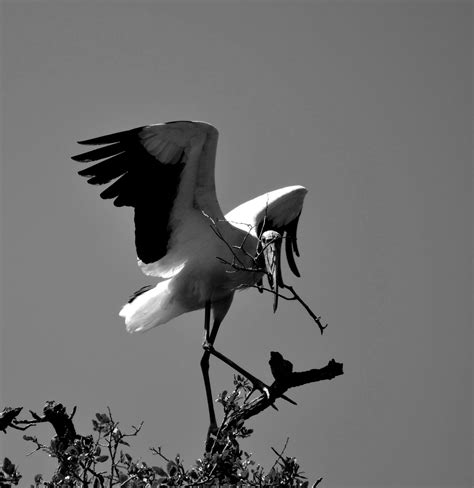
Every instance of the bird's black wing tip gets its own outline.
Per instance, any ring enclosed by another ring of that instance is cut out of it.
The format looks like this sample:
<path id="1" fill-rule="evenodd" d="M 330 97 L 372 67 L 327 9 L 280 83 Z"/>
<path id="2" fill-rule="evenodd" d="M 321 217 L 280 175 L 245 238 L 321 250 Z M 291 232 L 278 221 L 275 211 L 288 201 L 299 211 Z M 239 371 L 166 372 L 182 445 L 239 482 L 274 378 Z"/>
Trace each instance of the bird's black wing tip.
<path id="1" fill-rule="evenodd" d="M 77 162 L 89 162 L 84 159 L 82 154 L 78 154 L 80 155 L 71 156 L 71 159 Z"/>
<path id="2" fill-rule="evenodd" d="M 118 142 L 131 136 L 134 136 L 143 130 L 147 126 L 142 126 L 131 129 L 117 132 L 85 140 L 77 141 L 78 144 L 85 145 L 99 145 L 110 144 L 116 142 Z"/>
<path id="3" fill-rule="evenodd" d="M 289 267 L 293 274 L 297 277 L 301 277 L 301 276 L 295 261 L 294 254 L 298 255 L 294 250 L 294 246 L 293 241 L 297 238 L 294 234 L 292 235 L 286 232 L 285 241 L 285 249 L 288 263 Z"/>

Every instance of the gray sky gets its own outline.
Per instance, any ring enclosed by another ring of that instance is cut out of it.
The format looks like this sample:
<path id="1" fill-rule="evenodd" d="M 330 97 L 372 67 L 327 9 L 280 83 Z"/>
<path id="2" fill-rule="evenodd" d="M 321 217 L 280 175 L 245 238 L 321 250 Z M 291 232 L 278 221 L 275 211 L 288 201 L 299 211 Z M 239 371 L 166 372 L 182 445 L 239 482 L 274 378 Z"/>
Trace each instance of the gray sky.
<path id="1" fill-rule="evenodd" d="M 344 377 L 292 391 L 297 407 L 280 402 L 280 412 L 268 410 L 249 425 L 257 431 L 243 446 L 267 467 L 274 459 L 270 446 L 281 447 L 289 436 L 288 455 L 296 456 L 311 480 L 323 475 L 326 486 L 470 487 L 472 386 L 471 355 L 471 263 L 472 5 L 467 2 L 158 2 L 2 2 L 2 307 L 1 404 L 40 410 L 47 399 L 78 407 L 76 416 L 79 433 L 89 432 L 90 418 L 110 405 L 123 426 L 146 422 L 135 452 L 154 462 L 145 449 L 160 444 L 169 456 L 179 452 L 188 464 L 201 455 L 208 419 L 200 368 L 203 312 L 192 313 L 143 335 L 129 336 L 117 312 L 131 292 L 148 282 L 135 264 L 131 210 L 115 208 L 75 173 L 82 167 L 68 158 L 82 150 L 75 141 L 151 123 L 182 119 L 206 120 L 220 129 L 216 180 L 218 197 L 224 212 L 264 191 L 299 183 L 309 188 L 300 224 L 301 278 L 290 281 L 330 325 L 323 337 L 298 304 L 284 302 L 273 316 L 270 298 L 249 290 L 238 295 L 222 327 L 215 346 L 266 381 L 271 379 L 268 363 L 270 350 L 279 350 L 299 369 L 324 366 L 331 357 L 345 364 Z M 15 432 L 0 436 L 2 452 L 19 464 L 29 483 L 33 474 L 52 469 L 49 460 L 39 454 L 26 458 L 30 447 Z M 212 360 L 211 375 L 215 393 L 232 385 L 232 371 Z M 44 441 L 52 434 L 46 425 L 37 430 Z"/>

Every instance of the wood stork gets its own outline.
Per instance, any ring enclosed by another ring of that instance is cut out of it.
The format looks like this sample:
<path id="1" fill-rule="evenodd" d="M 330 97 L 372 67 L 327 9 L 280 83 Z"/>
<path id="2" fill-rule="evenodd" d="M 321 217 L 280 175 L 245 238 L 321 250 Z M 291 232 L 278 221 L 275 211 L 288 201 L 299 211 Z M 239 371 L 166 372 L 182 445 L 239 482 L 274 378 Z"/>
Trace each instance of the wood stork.
<path id="1" fill-rule="evenodd" d="M 218 329 L 232 302 L 235 291 L 259 284 L 266 271 L 272 289 L 276 292 L 282 283 L 280 268 L 280 248 L 283 238 L 289 267 L 299 277 L 293 254 L 299 255 L 296 240 L 297 225 L 307 190 L 302 186 L 290 186 L 269 192 L 242 204 L 224 216 L 216 198 L 214 170 L 218 133 L 216 128 L 206 122 L 174 121 L 141 127 L 78 142 L 82 144 L 103 146 L 73 157 L 75 161 L 88 163 L 103 160 L 78 172 L 92 185 L 102 185 L 115 181 L 99 195 L 104 199 L 114 199 L 114 206 L 134 207 L 135 241 L 139 266 L 145 274 L 159 279 L 156 286 L 147 286 L 137 291 L 120 311 L 129 332 L 144 331 L 165 323 L 184 313 L 205 308 L 205 349 L 201 362 L 210 416 L 211 428 L 216 426 L 209 376 L 209 355 L 214 354 L 249 377 L 257 387 L 261 388 L 263 384 L 213 348 Z M 213 325 L 210 329 L 211 311 L 213 316 Z"/>

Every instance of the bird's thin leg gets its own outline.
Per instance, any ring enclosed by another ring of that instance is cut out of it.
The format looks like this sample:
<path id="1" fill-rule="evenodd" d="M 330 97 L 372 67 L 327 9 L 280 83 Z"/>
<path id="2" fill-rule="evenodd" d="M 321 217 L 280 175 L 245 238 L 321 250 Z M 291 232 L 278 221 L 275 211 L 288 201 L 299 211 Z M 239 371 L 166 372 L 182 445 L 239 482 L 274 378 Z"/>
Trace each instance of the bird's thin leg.
<path id="1" fill-rule="evenodd" d="M 208 406 L 210 421 L 209 434 L 212 432 L 217 430 L 217 425 L 215 413 L 209 374 L 209 365 L 210 351 L 205 350 L 200 363 L 204 381 Z M 214 335 L 214 340 L 217 333 L 213 334 L 214 328 L 210 333 L 210 323 L 211 303 L 206 301 L 205 310 L 204 333 L 205 333 L 204 344 L 208 344 L 211 340 L 211 336 Z"/>
<path id="2" fill-rule="evenodd" d="M 220 311 L 214 303 L 214 320 L 212 330 L 210 327 L 211 305 L 210 301 L 206 302 L 205 307 L 204 336 L 204 340 L 203 344 L 204 352 L 200 363 L 204 381 L 210 421 L 206 445 L 206 452 L 210 452 L 214 443 L 211 436 L 216 434 L 218 430 L 209 375 L 209 360 L 211 354 L 219 359 L 247 378 L 253 384 L 254 388 L 260 390 L 268 397 L 271 395 L 267 385 L 218 351 L 214 350 L 214 343 L 221 323 L 232 301 L 232 296 L 222 304 Z M 284 395 L 280 397 L 295 405 L 297 403 Z"/>
<path id="3" fill-rule="evenodd" d="M 215 350 L 213 346 L 213 342 L 206 342 L 202 345 L 208 353 L 216 357 L 238 372 L 249 380 L 252 384 L 254 388 L 259 390 L 263 393 L 269 398 L 270 394 L 269 387 L 262 381 L 257 378 L 230 359 L 218 351 Z M 297 403 L 285 395 L 281 395 L 281 398 L 291 403 L 295 405 Z"/>
<path id="4" fill-rule="evenodd" d="M 260 380 L 247 371 L 230 359 L 218 351 L 214 349 L 211 344 L 211 347 L 208 346 L 208 350 L 210 354 L 216 357 L 245 377 L 255 386 L 263 391 L 269 396 L 268 387 Z"/>

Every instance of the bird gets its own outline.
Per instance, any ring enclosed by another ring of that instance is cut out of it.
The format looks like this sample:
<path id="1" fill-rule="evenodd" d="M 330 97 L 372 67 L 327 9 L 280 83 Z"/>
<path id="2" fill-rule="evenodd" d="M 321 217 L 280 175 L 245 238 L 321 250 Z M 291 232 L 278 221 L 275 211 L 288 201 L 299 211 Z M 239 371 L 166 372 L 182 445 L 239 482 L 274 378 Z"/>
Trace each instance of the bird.
<path id="1" fill-rule="evenodd" d="M 114 206 L 134 208 L 135 242 L 138 265 L 145 275 L 156 279 L 156 284 L 146 286 L 135 292 L 119 312 L 129 332 L 142 332 L 166 323 L 185 313 L 204 308 L 204 351 L 201 362 L 210 419 L 210 430 L 217 428 L 209 375 L 209 356 L 216 356 L 249 378 L 257 388 L 265 388 L 263 383 L 214 348 L 214 342 L 220 326 L 230 307 L 236 291 L 255 286 L 263 292 L 263 276 L 267 277 L 269 286 L 274 295 L 273 310 L 278 306 L 278 288 L 283 286 L 280 257 L 283 241 L 289 267 L 295 276 L 300 276 L 294 256 L 299 256 L 297 229 L 307 189 L 300 185 L 293 185 L 267 192 L 238 206 L 224 215 L 217 200 L 214 174 L 216 153 L 219 131 L 207 122 L 180 120 L 143 126 L 77 142 L 99 147 L 71 157 L 76 162 L 93 164 L 77 172 L 92 185 L 109 185 L 99 194 L 104 199 L 113 199 Z"/>

